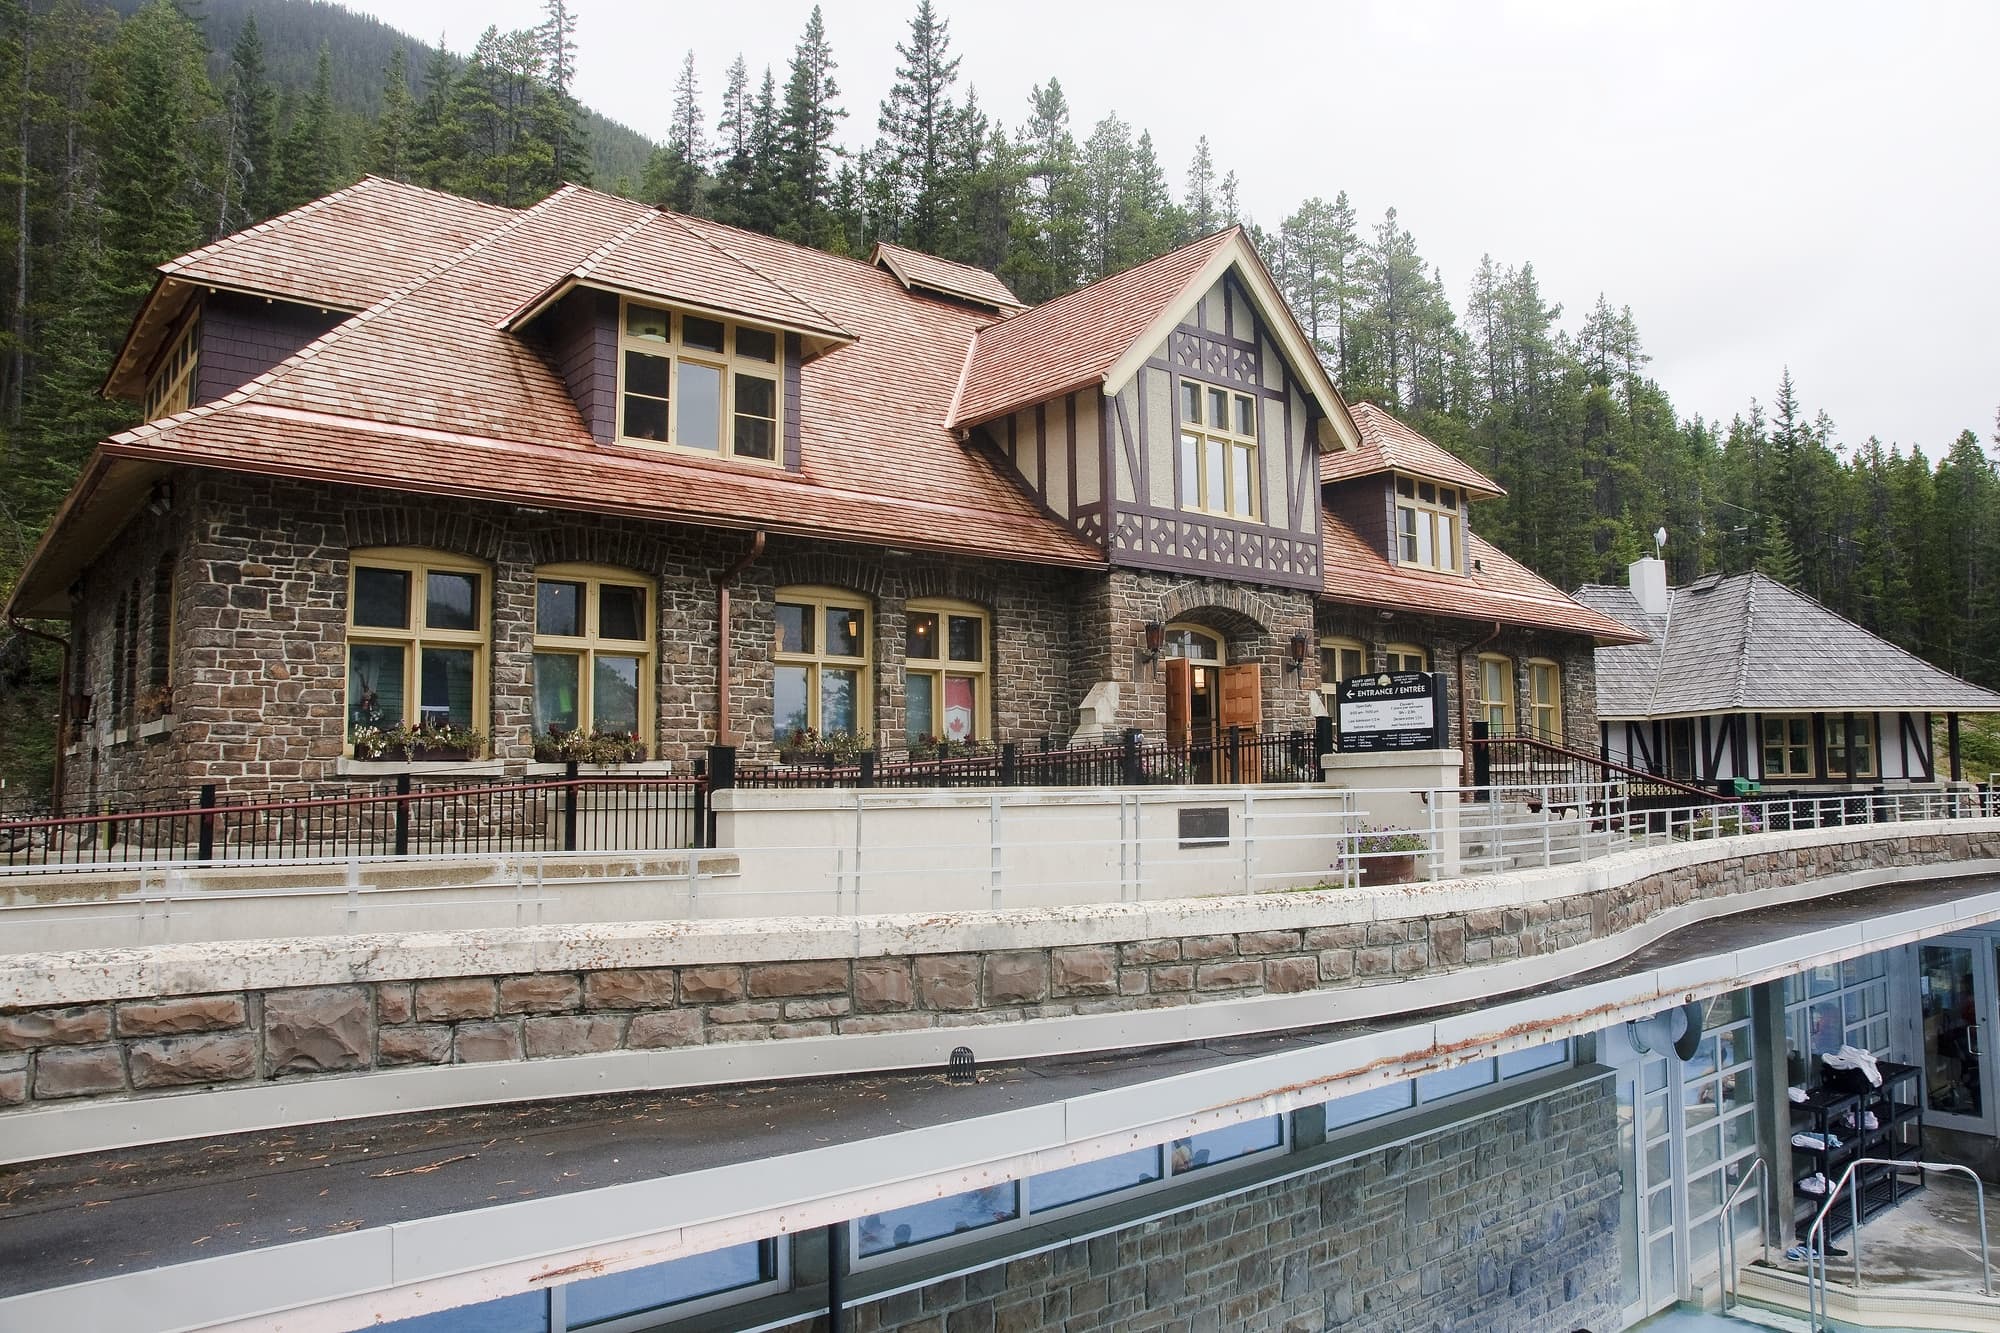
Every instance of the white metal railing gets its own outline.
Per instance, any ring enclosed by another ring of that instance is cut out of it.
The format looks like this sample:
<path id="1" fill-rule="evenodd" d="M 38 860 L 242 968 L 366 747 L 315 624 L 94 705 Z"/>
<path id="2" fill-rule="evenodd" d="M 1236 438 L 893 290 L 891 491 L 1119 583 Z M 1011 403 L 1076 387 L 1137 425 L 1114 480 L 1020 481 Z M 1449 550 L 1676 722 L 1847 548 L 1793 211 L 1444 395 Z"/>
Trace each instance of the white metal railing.
<path id="1" fill-rule="evenodd" d="M 1719 1289 L 1721 1310 L 1726 1314 L 1731 1307 L 1733 1293 L 1739 1270 L 1736 1260 L 1735 1205 L 1752 1180 L 1762 1177 L 1768 1189 L 1769 1175 L 1765 1160 L 1760 1156 L 1752 1159 L 1750 1166 L 1728 1192 L 1716 1220 L 1718 1228 L 1718 1255 L 1722 1263 Z M 1760 1241 L 1760 1249 L 1769 1249 Z"/>
<path id="2" fill-rule="evenodd" d="M 1829 1274 L 1827 1264 L 1825 1224 L 1843 1192 L 1848 1196 L 1851 1218 L 1848 1240 L 1853 1266 L 1853 1288 L 1857 1293 L 1862 1286 L 1860 1187 L 1851 1188 L 1858 1169 L 1867 1166 L 1890 1167 L 1894 1172 L 1927 1171 L 1962 1173 L 1972 1180 L 1975 1189 L 1980 1231 L 1980 1277 L 1984 1295 L 1991 1299 L 1993 1290 L 1983 1185 L 1976 1171 L 1964 1164 L 1862 1157 L 1850 1163 L 1835 1184 L 1810 1227 L 1805 1242 L 1809 1314 L 1809 1321 L 1815 1331 L 1828 1329 Z"/>
<path id="3" fill-rule="evenodd" d="M 583 867 L 535 854 L 470 858 L 391 858 L 127 867 L 89 880 L 116 886 L 84 897 L 62 875 L 0 876 L 0 952 L 254 937 L 607 921 L 1000 909 L 1319 889 L 1370 891 L 1389 883 L 1581 864 L 1629 849 L 1788 830 L 1945 821 L 1989 813 L 1970 789 L 1756 799 L 1636 810 L 1616 783 L 1511 788 L 1497 801 L 1495 789 L 1347 789 L 1325 784 L 1022 790 L 846 789 L 764 794 L 718 809 L 718 847 L 672 855 L 634 851 L 628 865 Z M 285 869 L 283 888 L 246 885 L 259 865 Z"/>

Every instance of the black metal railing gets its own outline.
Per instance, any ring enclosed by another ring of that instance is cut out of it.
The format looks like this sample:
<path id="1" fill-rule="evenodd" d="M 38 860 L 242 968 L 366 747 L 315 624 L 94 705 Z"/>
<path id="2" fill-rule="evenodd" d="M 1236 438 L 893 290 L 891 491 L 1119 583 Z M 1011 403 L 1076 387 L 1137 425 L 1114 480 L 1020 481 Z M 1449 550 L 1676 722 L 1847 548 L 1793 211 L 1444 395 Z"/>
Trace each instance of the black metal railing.
<path id="1" fill-rule="evenodd" d="M 1532 734 L 1514 733 L 1494 736 L 1474 735 L 1474 787 L 1533 799 L 1546 790 L 1557 803 L 1574 804 L 1573 793 L 1615 790 L 1629 809 L 1654 805 L 1698 805 L 1723 800 L 1718 792 L 1605 759 Z"/>
<path id="2" fill-rule="evenodd" d="M 496 781 L 417 785 L 407 774 L 374 791 L 333 795 L 270 796 L 227 795 L 210 784 L 190 800 L 147 807 L 100 807 L 85 813 L 12 812 L 0 818 L 0 867 L 26 868 L 112 866 L 139 863 L 281 861 L 366 857 L 520 854 L 580 851 L 628 852 L 702 847 L 708 844 L 707 781 L 702 777 L 578 777 L 571 774 L 548 781 Z"/>

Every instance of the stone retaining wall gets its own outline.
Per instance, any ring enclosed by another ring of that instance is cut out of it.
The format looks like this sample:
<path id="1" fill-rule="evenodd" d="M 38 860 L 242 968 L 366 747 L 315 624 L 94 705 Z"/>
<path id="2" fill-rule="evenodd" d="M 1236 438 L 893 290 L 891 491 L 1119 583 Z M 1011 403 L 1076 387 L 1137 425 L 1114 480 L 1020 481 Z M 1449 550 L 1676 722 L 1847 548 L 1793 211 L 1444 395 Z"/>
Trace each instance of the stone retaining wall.
<path id="1" fill-rule="evenodd" d="M 1706 843 L 1708 857 L 1545 902 L 1459 909 L 1386 921 L 1353 921 L 1354 906 L 1380 903 L 1381 892 L 1274 895 L 1190 904 L 1190 921 L 1247 904 L 1270 911 L 1272 928 L 1108 939 L 1104 923 L 1056 935 L 1090 942 L 1036 947 L 798 958 L 801 936 L 833 955 L 856 949 L 856 931 L 770 932 L 765 946 L 782 961 L 729 958 L 720 946 L 707 958 L 695 936 L 668 940 L 674 966 L 591 966 L 523 972 L 473 964 L 470 974 L 368 978 L 347 984 L 258 987 L 204 994 L 106 994 L 102 1001 L 58 1007 L 0 1009 L 0 1106 L 18 1107 L 96 1097 L 140 1096 L 413 1066 L 543 1059 L 603 1052 L 980 1025 L 1345 987 L 1426 976 L 1555 951 L 1620 933 L 1673 906 L 1878 867 L 1956 862 L 2000 856 L 2000 829 L 1826 841 L 1733 857 Z M 1453 885 L 1424 885 L 1413 901 L 1452 891 Z"/>

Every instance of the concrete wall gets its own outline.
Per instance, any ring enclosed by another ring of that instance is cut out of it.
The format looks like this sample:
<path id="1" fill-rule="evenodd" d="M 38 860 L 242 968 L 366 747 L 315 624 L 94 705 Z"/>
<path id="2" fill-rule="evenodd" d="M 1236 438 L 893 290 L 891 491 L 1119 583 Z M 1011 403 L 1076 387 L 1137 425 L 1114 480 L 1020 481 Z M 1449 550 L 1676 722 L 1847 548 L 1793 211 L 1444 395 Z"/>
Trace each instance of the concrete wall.
<path id="1" fill-rule="evenodd" d="M 1614 1105 L 1603 1082 L 1571 1087 L 1537 1101 L 1346 1162 L 1039 1254 L 917 1287 L 851 1311 L 855 1333 L 933 1333 L 940 1329 L 1105 1331 L 1151 1328 L 1194 1330 L 1528 1330 L 1609 1329 L 1619 1327 L 1618 1166 Z M 792 1325 L 789 1333 L 825 1328 L 817 1319 Z"/>

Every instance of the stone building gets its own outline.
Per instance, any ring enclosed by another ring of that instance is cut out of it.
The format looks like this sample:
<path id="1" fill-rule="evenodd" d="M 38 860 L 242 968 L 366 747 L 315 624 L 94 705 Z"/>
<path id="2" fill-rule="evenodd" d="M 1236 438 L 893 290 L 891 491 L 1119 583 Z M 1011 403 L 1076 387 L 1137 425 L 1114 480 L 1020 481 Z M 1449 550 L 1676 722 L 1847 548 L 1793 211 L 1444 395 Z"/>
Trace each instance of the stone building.
<path id="1" fill-rule="evenodd" d="M 592 732 L 629 738 L 632 758 L 677 767 L 718 741 L 767 759 L 799 728 L 848 734 L 886 754 L 949 740 L 1089 740 L 1135 727 L 1176 740 L 1231 726 L 1281 732 L 1309 727 L 1338 676 L 1397 665 L 1452 673 L 1465 721 L 1596 745 L 1592 648 L 1641 637 L 1544 583 L 1470 532 L 1471 504 L 1498 486 L 1377 408 L 1342 401 L 1239 227 L 1028 310 L 992 274 L 886 244 L 858 262 L 572 186 L 516 211 L 372 178 L 164 265 L 106 381 L 106 393 L 143 403 L 146 423 L 101 443 L 20 581 L 9 614 L 70 620 L 64 789 L 72 798 L 309 786 L 385 771 L 380 740 L 423 727 L 463 772 L 519 772 L 551 738 Z"/>

